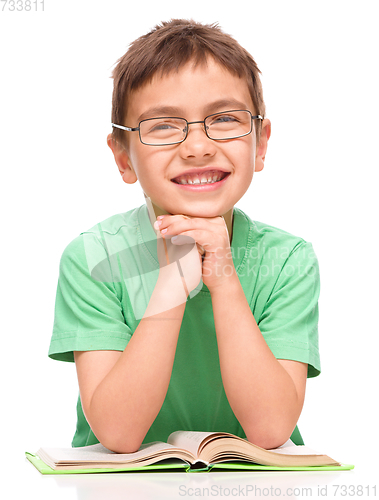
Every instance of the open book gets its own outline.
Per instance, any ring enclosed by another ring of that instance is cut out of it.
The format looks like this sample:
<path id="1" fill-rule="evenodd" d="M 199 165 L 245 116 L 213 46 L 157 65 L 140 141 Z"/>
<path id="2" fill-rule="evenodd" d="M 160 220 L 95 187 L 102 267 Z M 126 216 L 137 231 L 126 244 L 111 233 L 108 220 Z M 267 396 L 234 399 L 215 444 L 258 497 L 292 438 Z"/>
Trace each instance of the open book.
<path id="1" fill-rule="evenodd" d="M 219 432 L 214 433 L 202 432 L 178 431 L 171 434 L 168 439 L 168 443 L 156 442 L 145 444 L 136 452 L 128 454 L 123 454 L 112 452 L 100 444 L 76 448 L 41 448 L 36 455 L 27 454 L 27 458 L 43 473 L 66 472 L 74 471 L 101 472 L 116 470 L 138 470 L 156 464 L 158 468 L 182 468 L 193 470 L 209 470 L 214 467 L 240 469 L 256 468 L 257 465 L 272 469 L 293 468 L 330 468 L 339 470 L 352 467 L 343 465 L 329 457 L 318 453 L 304 446 L 296 446 L 290 440 L 282 446 L 273 450 L 266 450 L 232 434 Z M 48 466 L 52 472 L 44 472 L 37 464 L 38 460 Z M 183 463 L 178 465 L 178 459 Z"/>

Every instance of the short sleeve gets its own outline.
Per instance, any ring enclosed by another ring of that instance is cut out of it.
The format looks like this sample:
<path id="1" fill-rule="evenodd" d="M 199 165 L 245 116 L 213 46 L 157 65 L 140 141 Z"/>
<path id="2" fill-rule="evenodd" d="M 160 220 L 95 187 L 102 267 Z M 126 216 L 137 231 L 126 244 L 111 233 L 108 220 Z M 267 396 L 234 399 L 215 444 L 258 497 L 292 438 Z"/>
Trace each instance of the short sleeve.
<path id="1" fill-rule="evenodd" d="M 318 301 L 320 290 L 319 268 L 317 259 L 311 244 L 303 241 L 295 246 L 282 266 L 274 286 L 258 321 L 258 325 L 269 347 L 277 359 L 286 359 L 299 361 L 308 364 L 308 377 L 315 377 L 321 372 L 318 339 Z"/>
<path id="2" fill-rule="evenodd" d="M 73 351 L 104 350 L 124 350 L 132 334 L 130 327 L 125 322 L 121 301 L 117 294 L 116 283 L 110 280 L 108 282 L 97 280 L 90 275 L 91 262 L 107 260 L 107 254 L 100 240 L 93 234 L 86 234 L 78 237 L 68 245 L 62 255 L 56 296 L 54 326 L 49 351 L 49 358 L 65 361 L 74 361 Z"/>

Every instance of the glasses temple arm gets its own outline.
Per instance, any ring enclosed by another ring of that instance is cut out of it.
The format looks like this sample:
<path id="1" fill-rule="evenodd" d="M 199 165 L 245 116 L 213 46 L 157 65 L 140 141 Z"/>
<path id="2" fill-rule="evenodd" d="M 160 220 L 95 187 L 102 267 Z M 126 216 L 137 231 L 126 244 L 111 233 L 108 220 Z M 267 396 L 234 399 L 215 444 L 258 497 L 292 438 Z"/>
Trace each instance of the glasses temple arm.
<path id="1" fill-rule="evenodd" d="M 139 129 L 139 127 L 135 128 L 132 128 L 119 125 L 112 123 L 111 122 L 111 126 L 122 130 L 129 131 L 138 131 Z"/>

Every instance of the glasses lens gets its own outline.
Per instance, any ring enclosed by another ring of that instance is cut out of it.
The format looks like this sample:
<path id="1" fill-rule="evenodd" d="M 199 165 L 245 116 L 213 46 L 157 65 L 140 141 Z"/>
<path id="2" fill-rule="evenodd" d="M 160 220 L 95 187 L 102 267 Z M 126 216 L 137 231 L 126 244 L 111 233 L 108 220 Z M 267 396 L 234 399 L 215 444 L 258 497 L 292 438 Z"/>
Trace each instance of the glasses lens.
<path id="1" fill-rule="evenodd" d="M 157 118 L 144 120 L 140 124 L 140 134 L 142 142 L 149 145 L 164 145 L 177 143 L 182 141 L 185 137 L 187 124 L 185 119 L 178 118 L 171 118 L 165 117 L 163 118 Z"/>
<path id="2" fill-rule="evenodd" d="M 247 111 L 230 111 L 212 115 L 206 118 L 205 123 L 208 135 L 212 139 L 218 140 L 223 139 L 231 139 L 243 136 L 252 132 L 252 123 L 251 114 Z"/>

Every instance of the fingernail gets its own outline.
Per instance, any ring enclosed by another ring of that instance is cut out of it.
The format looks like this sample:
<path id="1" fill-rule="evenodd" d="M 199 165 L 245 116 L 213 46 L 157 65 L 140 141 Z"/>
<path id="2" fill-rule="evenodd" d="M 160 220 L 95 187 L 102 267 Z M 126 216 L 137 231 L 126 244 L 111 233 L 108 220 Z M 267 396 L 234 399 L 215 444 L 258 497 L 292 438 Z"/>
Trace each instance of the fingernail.
<path id="1" fill-rule="evenodd" d="M 163 234 L 167 232 L 168 230 L 168 228 L 165 228 L 161 230 L 161 234 Z"/>
<path id="2" fill-rule="evenodd" d="M 160 225 L 162 224 L 162 221 L 158 220 L 156 222 L 155 220 L 153 227 L 154 225 L 154 228 L 158 230 Z"/>

